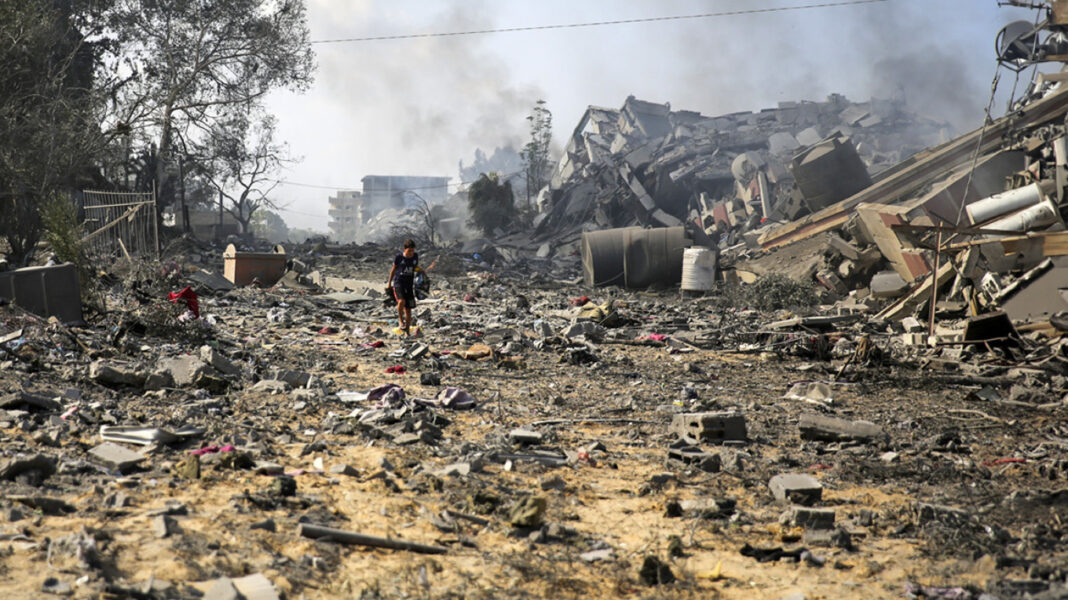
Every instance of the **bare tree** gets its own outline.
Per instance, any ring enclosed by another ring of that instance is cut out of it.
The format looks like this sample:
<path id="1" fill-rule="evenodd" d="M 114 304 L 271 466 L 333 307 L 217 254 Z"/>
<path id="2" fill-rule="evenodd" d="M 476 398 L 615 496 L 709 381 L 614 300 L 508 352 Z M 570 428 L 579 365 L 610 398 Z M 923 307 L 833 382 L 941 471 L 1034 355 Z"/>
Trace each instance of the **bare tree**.
<path id="1" fill-rule="evenodd" d="M 306 89 L 312 80 L 313 60 L 303 0 L 116 0 L 108 16 L 116 50 L 110 68 L 122 78 L 111 91 L 114 104 L 110 125 L 117 130 L 132 131 L 146 145 L 153 142 L 158 152 L 156 178 L 161 189 L 165 189 L 175 136 L 197 137 L 199 133 L 208 133 L 234 106 L 248 106 L 261 100 L 269 91 L 279 88 Z"/>
<path id="2" fill-rule="evenodd" d="M 436 246 L 438 239 L 437 229 L 442 217 L 440 207 L 436 206 L 432 207 L 423 197 L 415 192 L 409 190 L 405 193 L 417 199 L 414 207 L 408 209 L 410 213 L 414 214 L 418 220 L 430 246 Z"/>
<path id="3" fill-rule="evenodd" d="M 261 208 L 278 209 L 277 203 L 268 195 L 278 186 L 277 173 L 282 167 L 294 161 L 288 156 L 287 146 L 274 141 L 276 121 L 275 117 L 257 112 L 251 113 L 239 110 L 230 112 L 229 117 L 215 124 L 201 152 L 205 162 L 204 176 L 225 201 L 224 208 L 240 223 L 242 233 L 248 233 L 253 216 Z"/>

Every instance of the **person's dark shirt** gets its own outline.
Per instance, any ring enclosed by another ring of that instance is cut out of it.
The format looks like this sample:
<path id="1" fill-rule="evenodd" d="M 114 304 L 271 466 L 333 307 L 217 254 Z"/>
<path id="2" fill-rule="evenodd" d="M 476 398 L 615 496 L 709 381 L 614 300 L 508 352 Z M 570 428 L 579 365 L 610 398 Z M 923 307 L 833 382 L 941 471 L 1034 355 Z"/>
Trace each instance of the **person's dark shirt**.
<path id="1" fill-rule="evenodd" d="M 394 264 L 395 268 L 394 285 L 410 287 L 414 284 L 414 280 L 415 270 L 418 265 L 418 254 L 415 252 L 411 258 L 405 257 L 402 252 L 395 257 Z"/>

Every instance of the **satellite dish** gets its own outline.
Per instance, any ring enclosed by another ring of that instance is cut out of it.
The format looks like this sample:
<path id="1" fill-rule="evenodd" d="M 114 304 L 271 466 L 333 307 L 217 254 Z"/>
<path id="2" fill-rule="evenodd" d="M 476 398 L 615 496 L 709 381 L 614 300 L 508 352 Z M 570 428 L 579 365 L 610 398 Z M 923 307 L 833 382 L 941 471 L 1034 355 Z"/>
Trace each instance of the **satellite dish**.
<path id="1" fill-rule="evenodd" d="M 996 41 L 996 45 L 999 61 L 1023 64 L 1033 61 L 1035 52 L 1038 48 L 1037 43 L 1037 32 L 1033 24 L 1023 20 L 1010 23 L 999 32 Z"/>

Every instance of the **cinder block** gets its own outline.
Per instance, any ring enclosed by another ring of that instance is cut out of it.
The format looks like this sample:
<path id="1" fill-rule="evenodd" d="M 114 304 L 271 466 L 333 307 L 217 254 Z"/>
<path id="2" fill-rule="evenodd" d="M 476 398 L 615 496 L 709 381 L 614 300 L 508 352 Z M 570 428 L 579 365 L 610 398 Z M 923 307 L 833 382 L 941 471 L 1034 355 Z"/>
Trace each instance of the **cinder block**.
<path id="1" fill-rule="evenodd" d="M 745 418 L 743 414 L 732 412 L 710 412 L 708 413 L 690 413 L 674 415 L 670 431 L 689 444 L 696 444 L 703 442 L 745 441 L 747 437 Z"/>
<path id="2" fill-rule="evenodd" d="M 783 521 L 788 525 L 795 527 L 802 527 L 808 529 L 833 529 L 835 520 L 835 511 L 832 509 L 822 509 L 794 506 L 789 509 L 783 516 Z"/>
<path id="3" fill-rule="evenodd" d="M 822 485 L 810 475 L 797 473 L 786 473 L 773 476 L 768 484 L 769 489 L 777 500 L 788 501 L 805 506 L 809 506 L 821 500 L 822 496 Z"/>

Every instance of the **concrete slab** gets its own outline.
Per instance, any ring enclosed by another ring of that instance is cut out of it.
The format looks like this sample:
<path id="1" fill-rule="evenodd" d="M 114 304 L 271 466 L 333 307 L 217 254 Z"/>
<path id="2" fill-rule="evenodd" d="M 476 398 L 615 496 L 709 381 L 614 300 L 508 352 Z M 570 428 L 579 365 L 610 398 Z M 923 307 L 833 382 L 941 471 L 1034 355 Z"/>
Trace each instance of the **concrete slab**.
<path id="1" fill-rule="evenodd" d="M 89 451 L 90 456 L 97 462 L 121 473 L 126 474 L 130 472 L 146 459 L 142 454 L 135 452 L 117 444 L 106 442 L 95 447 Z"/>

